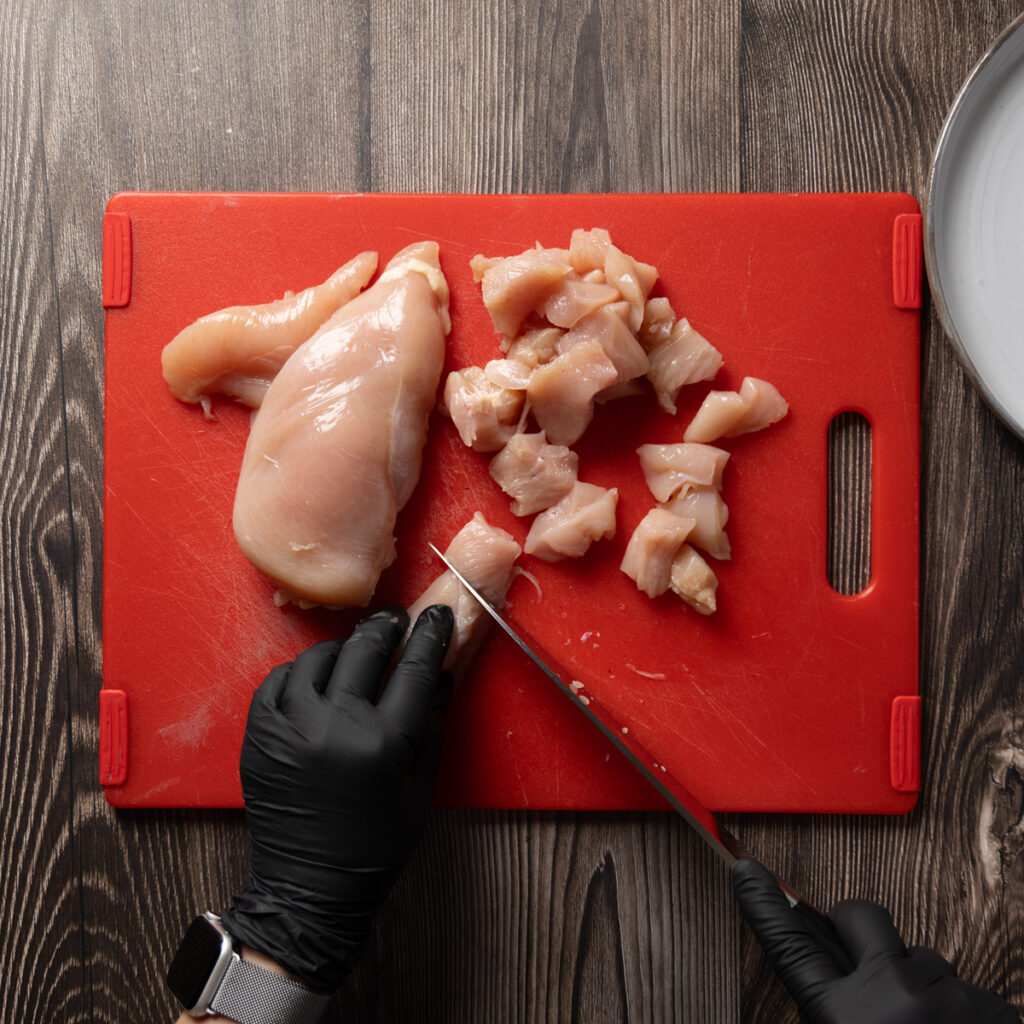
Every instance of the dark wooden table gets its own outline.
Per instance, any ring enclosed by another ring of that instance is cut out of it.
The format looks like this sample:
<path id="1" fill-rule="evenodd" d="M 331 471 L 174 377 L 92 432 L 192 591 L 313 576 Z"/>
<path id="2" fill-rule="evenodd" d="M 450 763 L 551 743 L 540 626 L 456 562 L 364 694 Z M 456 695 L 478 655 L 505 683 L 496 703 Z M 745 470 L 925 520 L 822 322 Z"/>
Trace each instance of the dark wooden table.
<path id="1" fill-rule="evenodd" d="M 930 156 L 947 108 L 973 63 L 1022 6 L 1020 0 L 650 0 L 473 3 L 468 0 L 207 4 L 0 0 L 0 562 L 3 572 L 0 821 L 0 1018 L 3 1022 L 170 1021 L 173 1011 L 162 973 L 187 919 L 198 909 L 221 906 L 243 878 L 248 844 L 240 812 L 113 813 L 97 785 L 97 696 L 101 681 L 103 319 L 99 296 L 102 207 L 118 189 L 450 191 L 455 192 L 908 190 L 925 201 Z M 918 809 L 906 818 L 741 817 L 728 822 L 766 860 L 821 906 L 853 894 L 884 901 L 909 940 L 937 947 L 968 977 L 1024 1005 L 1024 450 L 971 389 L 930 309 L 922 330 L 921 688 L 925 696 L 925 787 Z M 736 913 L 726 874 L 679 821 L 664 814 L 439 813 L 380 920 L 372 949 L 339 1000 L 339 1021 L 527 1021 L 790 1022 L 796 1017 Z"/>

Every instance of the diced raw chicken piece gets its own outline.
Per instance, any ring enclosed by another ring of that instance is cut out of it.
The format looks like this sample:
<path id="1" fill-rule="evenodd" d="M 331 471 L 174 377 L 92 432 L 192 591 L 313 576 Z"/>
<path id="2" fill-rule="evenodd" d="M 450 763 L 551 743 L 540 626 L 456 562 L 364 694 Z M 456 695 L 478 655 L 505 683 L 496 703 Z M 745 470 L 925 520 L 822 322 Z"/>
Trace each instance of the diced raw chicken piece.
<path id="1" fill-rule="evenodd" d="M 670 586 L 673 561 L 695 525 L 695 519 L 680 517 L 665 509 L 653 508 L 645 515 L 630 538 L 620 567 L 622 571 L 636 582 L 638 588 L 653 598 L 665 592 Z"/>
<path id="2" fill-rule="evenodd" d="M 484 375 L 489 382 L 500 388 L 511 390 L 526 390 L 532 373 L 532 369 L 523 363 L 513 359 L 490 360 L 484 367 Z"/>
<path id="3" fill-rule="evenodd" d="M 719 489 L 724 468 L 729 458 L 729 453 L 713 446 L 693 443 L 674 444 L 646 444 L 637 449 L 648 486 L 655 498 L 661 502 L 666 502 L 678 495 L 699 487 Z"/>
<path id="4" fill-rule="evenodd" d="M 615 513 L 618 497 L 617 488 L 607 489 L 591 484 L 578 481 L 562 500 L 536 517 L 529 531 L 524 547 L 525 551 L 551 563 L 566 557 L 580 557 L 587 551 L 594 540 L 615 537 Z"/>
<path id="5" fill-rule="evenodd" d="M 700 554 L 685 543 L 673 562 L 671 572 L 671 590 L 702 615 L 709 615 L 715 612 L 717 607 L 716 593 L 718 582 L 716 575 Z"/>
<path id="6" fill-rule="evenodd" d="M 554 358 L 557 353 L 557 345 L 564 332 L 559 328 L 548 327 L 528 330 L 512 340 L 503 339 L 503 346 L 508 358 L 521 363 L 531 369 Z"/>
<path id="7" fill-rule="evenodd" d="M 601 228 L 594 228 L 590 230 L 576 229 L 571 234 L 569 253 L 569 261 L 573 269 L 581 275 L 597 270 L 604 272 L 605 260 L 608 248 L 612 244 L 609 232 Z"/>
<path id="8" fill-rule="evenodd" d="M 784 418 L 788 412 L 788 404 L 775 387 L 769 382 L 757 378 L 747 377 L 742 381 L 740 393 L 749 406 L 742 422 L 725 436 L 732 437 L 745 433 L 758 431 Z"/>
<path id="9" fill-rule="evenodd" d="M 647 373 L 649 366 L 647 355 L 626 322 L 628 307 L 624 302 L 603 306 L 580 320 L 575 327 L 565 333 L 558 343 L 558 352 L 565 353 L 582 342 L 590 340 L 598 342 L 615 368 L 618 382 L 634 379 Z"/>
<path id="10" fill-rule="evenodd" d="M 695 519 L 696 523 L 688 539 L 690 543 L 698 547 L 716 559 L 725 560 L 731 558 L 731 546 L 725 530 L 729 515 L 728 508 L 717 489 L 701 487 L 682 494 L 667 506 L 674 514 Z"/>
<path id="11" fill-rule="evenodd" d="M 445 551 L 445 556 L 483 597 L 498 609 L 503 606 L 507 592 L 514 576 L 514 564 L 521 552 L 520 545 L 505 531 L 490 525 L 481 513 L 477 513 L 455 536 Z M 434 604 L 445 604 L 452 608 L 455 618 L 455 626 L 445 664 L 448 669 L 491 618 L 450 571 L 446 570 L 433 581 L 408 610 L 411 625 L 424 609 Z"/>
<path id="12" fill-rule="evenodd" d="M 661 406 L 673 416 L 676 412 L 676 399 L 680 390 L 684 385 L 711 379 L 718 373 L 723 361 L 721 353 L 691 326 L 688 320 L 681 318 L 673 324 L 667 340 L 654 346 L 649 352 L 650 366 L 648 377 L 654 386 Z"/>
<path id="13" fill-rule="evenodd" d="M 657 270 L 652 266 L 641 263 L 623 252 L 614 245 L 609 245 L 606 255 L 604 269 L 608 285 L 614 286 L 630 307 L 629 324 L 634 333 L 641 329 L 647 297 L 657 280 Z"/>
<path id="14" fill-rule="evenodd" d="M 672 327 L 676 321 L 676 316 L 668 299 L 664 297 L 656 297 L 648 300 L 645 305 L 644 317 L 638 334 L 638 338 L 645 349 L 649 352 L 655 347 L 668 341 Z"/>
<path id="15" fill-rule="evenodd" d="M 730 438 L 746 433 L 759 430 L 783 418 L 788 413 L 788 405 L 773 385 L 757 378 L 747 377 L 742 382 L 740 392 L 710 391 L 703 403 L 684 433 L 684 440 L 707 443 L 722 437 Z"/>
<path id="16" fill-rule="evenodd" d="M 448 293 L 435 242 L 418 242 L 399 252 L 371 288 L 347 303 L 292 355 L 272 383 L 250 430 L 234 504 L 234 533 L 243 552 L 261 572 L 296 597 L 328 605 L 364 606 L 371 600 L 380 572 L 395 559 L 394 524 L 418 481 L 422 451 L 444 360 Z"/>
<path id="17" fill-rule="evenodd" d="M 252 407 L 260 406 L 268 386 L 288 358 L 325 320 L 364 288 L 377 268 L 377 252 L 363 252 L 333 273 L 326 281 L 295 294 L 261 305 L 229 307 L 207 315 L 187 326 L 164 347 L 161 358 L 163 375 L 173 395 L 186 403 L 202 402 L 208 410 L 209 395 L 222 392 Z"/>
<path id="18" fill-rule="evenodd" d="M 442 410 L 450 416 L 464 443 L 477 451 L 485 452 L 499 450 L 515 433 L 523 405 L 525 391 L 500 387 L 488 380 L 483 369 L 477 366 L 470 366 L 450 373 L 445 383 Z"/>
<path id="19" fill-rule="evenodd" d="M 515 256 L 490 261 L 485 268 L 479 261 L 475 267 L 482 267 L 481 280 L 483 300 L 497 330 L 504 336 L 514 337 L 527 315 L 543 302 L 563 277 L 572 271 L 569 262 L 545 250 L 532 249 Z"/>
<path id="20" fill-rule="evenodd" d="M 573 273 L 563 278 L 536 311 L 550 323 L 560 328 L 571 328 L 585 316 L 604 305 L 620 300 L 620 292 L 614 287 L 604 283 L 592 283 L 584 281 L 577 274 Z"/>
<path id="21" fill-rule="evenodd" d="M 599 342 L 592 338 L 580 342 L 548 363 L 538 367 L 532 374 L 527 394 L 534 417 L 553 443 L 571 445 L 581 437 L 593 416 L 593 399 L 597 393 L 618 379 L 617 371 Z"/>
<path id="22" fill-rule="evenodd" d="M 490 474 L 506 494 L 513 498 L 511 509 L 516 516 L 530 515 L 548 508 L 560 500 L 571 490 L 577 479 L 578 455 L 565 446 L 548 444 L 543 432 L 515 435 L 490 463 Z"/>

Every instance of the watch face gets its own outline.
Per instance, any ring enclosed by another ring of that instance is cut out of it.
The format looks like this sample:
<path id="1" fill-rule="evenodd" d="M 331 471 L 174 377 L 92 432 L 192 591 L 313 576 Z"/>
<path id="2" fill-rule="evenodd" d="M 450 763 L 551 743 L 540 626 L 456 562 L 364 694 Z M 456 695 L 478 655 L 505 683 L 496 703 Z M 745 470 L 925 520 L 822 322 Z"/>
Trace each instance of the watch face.
<path id="1" fill-rule="evenodd" d="M 189 1010 L 196 1008 L 205 1009 L 197 1006 L 214 970 L 220 961 L 226 944 L 230 951 L 230 941 L 210 922 L 202 917 L 197 917 L 190 926 L 169 968 L 167 978 L 169 986 L 176 997 Z"/>

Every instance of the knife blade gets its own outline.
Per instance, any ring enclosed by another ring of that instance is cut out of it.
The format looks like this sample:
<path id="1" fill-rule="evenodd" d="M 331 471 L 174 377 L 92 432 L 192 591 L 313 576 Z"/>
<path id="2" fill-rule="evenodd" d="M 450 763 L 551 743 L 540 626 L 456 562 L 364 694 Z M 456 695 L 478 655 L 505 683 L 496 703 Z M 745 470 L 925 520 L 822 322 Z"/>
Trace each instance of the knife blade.
<path id="1" fill-rule="evenodd" d="M 540 671 L 562 691 L 571 701 L 694 830 L 731 871 L 739 859 L 752 856 L 732 834 L 718 822 L 716 816 L 677 778 L 655 759 L 646 746 L 622 723 L 611 709 L 596 699 L 580 680 L 567 681 L 550 666 L 557 663 L 549 658 L 543 648 L 523 631 L 514 629 L 504 617 L 466 578 L 434 544 L 428 542 L 428 546 L 458 581 Z M 842 970 L 850 973 L 854 966 L 831 921 L 825 914 L 796 896 L 792 889 L 776 877 L 781 890 L 808 932 L 828 950 Z"/>

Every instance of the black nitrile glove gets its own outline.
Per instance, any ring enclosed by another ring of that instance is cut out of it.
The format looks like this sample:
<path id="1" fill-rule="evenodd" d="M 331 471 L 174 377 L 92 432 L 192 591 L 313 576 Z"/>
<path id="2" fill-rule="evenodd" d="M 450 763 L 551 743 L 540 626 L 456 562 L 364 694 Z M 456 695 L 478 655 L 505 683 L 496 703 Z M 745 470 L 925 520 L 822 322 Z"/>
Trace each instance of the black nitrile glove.
<path id="1" fill-rule="evenodd" d="M 423 611 L 379 700 L 378 693 L 388 665 L 409 621 L 402 608 L 387 609 L 361 621 L 347 642 L 327 641 L 304 650 L 294 662 L 276 667 L 253 695 L 241 755 L 240 770 L 253 856 L 245 886 L 222 917 L 233 938 L 266 955 L 316 989 L 336 990 L 361 957 L 375 916 L 420 837 L 430 807 L 443 734 L 443 716 L 451 677 L 440 678 L 453 627 L 452 609 L 437 604 Z"/>
<path id="2" fill-rule="evenodd" d="M 842 971 L 831 954 L 807 931 L 770 873 L 757 861 L 742 859 L 733 870 L 733 886 L 742 911 L 776 972 L 792 995 L 806 1024 L 1020 1024 L 1017 1012 L 999 996 L 958 979 L 952 966 L 934 950 L 920 947 L 907 950 L 885 908 L 866 901 L 838 902 L 829 915 L 855 968 L 849 975 Z"/>

